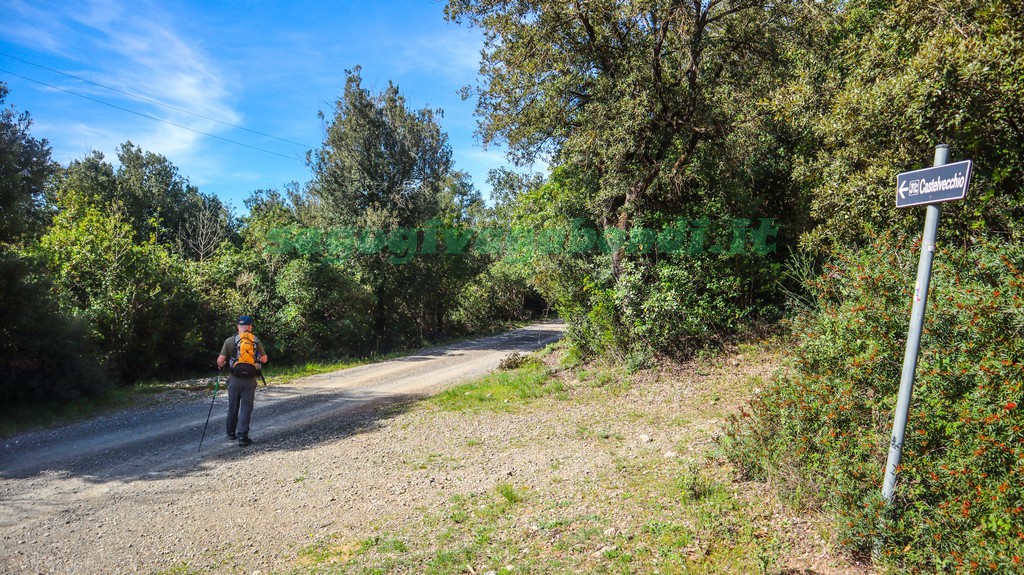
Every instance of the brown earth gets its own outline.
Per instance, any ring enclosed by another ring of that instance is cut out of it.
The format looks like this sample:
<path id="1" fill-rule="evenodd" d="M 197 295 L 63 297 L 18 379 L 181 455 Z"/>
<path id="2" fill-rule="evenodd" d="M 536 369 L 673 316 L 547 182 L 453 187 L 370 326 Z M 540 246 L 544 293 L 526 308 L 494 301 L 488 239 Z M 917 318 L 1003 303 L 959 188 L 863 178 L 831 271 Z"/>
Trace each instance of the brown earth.
<path id="1" fill-rule="evenodd" d="M 811 575 L 872 573 L 835 550 L 827 520 L 810 512 L 796 512 L 780 502 L 766 485 L 739 481 L 715 445 L 725 417 L 748 399 L 754 387 L 778 366 L 778 345 L 771 351 L 734 350 L 720 357 L 629 374 L 619 368 L 592 366 L 562 369 L 557 352 L 543 357 L 563 389 L 532 401 L 491 409 L 451 409 L 422 397 L 492 370 L 512 351 L 536 349 L 559 337 L 561 324 L 542 324 L 497 337 L 430 350 L 405 358 L 304 379 L 291 385 L 260 389 L 254 419 L 254 445 L 243 449 L 223 440 L 223 405 L 219 398 L 202 453 L 195 453 L 209 401 L 181 398 L 168 404 L 133 410 L 67 428 L 13 437 L 0 446 L 0 573 L 81 573 L 510 572 L 682 572 L 743 572 L 756 563 L 767 572 Z"/>

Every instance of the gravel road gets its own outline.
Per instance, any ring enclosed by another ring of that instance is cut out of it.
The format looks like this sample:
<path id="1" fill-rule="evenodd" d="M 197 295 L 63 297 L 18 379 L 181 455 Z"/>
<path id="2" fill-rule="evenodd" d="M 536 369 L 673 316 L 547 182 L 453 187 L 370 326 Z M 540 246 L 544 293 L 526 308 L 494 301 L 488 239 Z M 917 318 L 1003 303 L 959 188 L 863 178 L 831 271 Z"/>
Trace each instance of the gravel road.
<path id="1" fill-rule="evenodd" d="M 392 409 L 408 400 L 493 371 L 508 353 L 536 350 L 560 338 L 565 326 L 552 321 L 473 341 L 424 350 L 407 357 L 306 378 L 288 385 L 258 388 L 251 435 L 256 443 L 245 449 L 225 440 L 226 393 L 217 396 L 202 452 L 196 452 L 209 406 L 209 396 L 113 414 L 59 429 L 29 433 L 4 439 L 0 450 L 0 573 L 142 573 L 173 569 L 176 564 L 205 565 L 210 570 L 234 572 L 232 556 L 251 574 L 272 566 L 281 554 L 289 552 L 283 541 L 290 536 L 312 533 L 336 523 L 327 507 L 338 499 L 329 488 L 310 497 L 291 497 L 291 492 L 310 475 L 322 479 L 316 469 L 328 469 L 338 481 L 347 469 L 359 469 L 361 475 L 345 478 L 347 500 L 349 507 L 372 506 L 375 463 L 381 459 L 369 444 L 359 445 L 361 431 L 383 425 Z M 326 447 L 351 439 L 344 459 L 336 460 Z"/>

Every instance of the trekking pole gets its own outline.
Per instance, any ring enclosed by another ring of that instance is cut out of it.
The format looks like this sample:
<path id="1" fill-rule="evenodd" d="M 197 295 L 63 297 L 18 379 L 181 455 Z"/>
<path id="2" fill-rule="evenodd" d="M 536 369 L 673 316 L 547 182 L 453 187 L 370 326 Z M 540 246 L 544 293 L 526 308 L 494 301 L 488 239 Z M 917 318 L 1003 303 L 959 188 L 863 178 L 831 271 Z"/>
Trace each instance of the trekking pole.
<path id="1" fill-rule="evenodd" d="M 201 452 L 202 443 L 204 441 L 213 407 L 216 395 L 219 388 L 220 376 L 219 374 L 215 383 L 215 387 L 207 419 L 204 428 L 203 432 L 199 446 L 198 451 Z"/>

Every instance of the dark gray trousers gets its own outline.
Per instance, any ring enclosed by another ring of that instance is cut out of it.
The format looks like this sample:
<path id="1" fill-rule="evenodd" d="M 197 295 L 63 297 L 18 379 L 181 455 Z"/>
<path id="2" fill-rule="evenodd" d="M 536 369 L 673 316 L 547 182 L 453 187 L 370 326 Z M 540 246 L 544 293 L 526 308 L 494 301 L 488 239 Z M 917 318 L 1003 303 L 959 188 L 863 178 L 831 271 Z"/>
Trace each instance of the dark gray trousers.
<path id="1" fill-rule="evenodd" d="M 227 418 L 227 434 L 247 435 L 250 429 L 250 422 L 253 409 L 257 383 L 255 378 L 245 379 L 229 375 L 227 382 L 227 387 L 229 403 Z"/>

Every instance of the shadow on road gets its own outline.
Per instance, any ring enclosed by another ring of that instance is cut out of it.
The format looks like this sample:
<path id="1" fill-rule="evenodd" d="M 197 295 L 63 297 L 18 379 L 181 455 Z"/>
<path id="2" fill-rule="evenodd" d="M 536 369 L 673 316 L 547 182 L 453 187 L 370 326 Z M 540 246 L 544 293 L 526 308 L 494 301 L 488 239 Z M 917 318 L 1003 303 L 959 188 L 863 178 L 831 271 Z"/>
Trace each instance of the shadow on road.
<path id="1" fill-rule="evenodd" d="M 79 477 L 89 482 L 126 482 L 184 476 L 206 472 L 219 463 L 273 450 L 300 451 L 333 442 L 380 425 L 406 410 L 425 394 L 388 390 L 390 372 L 401 371 L 406 382 L 439 370 L 432 362 L 441 362 L 445 370 L 457 365 L 461 356 L 481 352 L 533 351 L 560 338 L 563 332 L 561 324 L 544 324 L 475 340 L 422 350 L 409 356 L 304 379 L 292 386 L 258 387 L 251 435 L 255 443 L 243 449 L 225 439 L 226 396 L 222 391 L 216 398 L 201 454 L 197 451 L 211 399 L 125 411 L 63 428 L 9 437 L 0 446 L 0 479 L 26 479 L 49 474 L 66 477 Z M 358 376 L 373 381 L 365 385 L 344 386 L 345 378 Z M 327 390 L 317 383 L 329 380 L 336 386 Z M 380 377 L 374 376 L 374 369 L 382 370 Z M 17 504 L 8 498 L 4 504 Z"/>
<path id="2" fill-rule="evenodd" d="M 225 429 L 226 397 L 217 397 L 201 453 L 198 449 L 210 403 L 203 401 L 136 413 L 127 421 L 105 422 L 115 428 L 125 426 L 119 431 L 92 433 L 87 429 L 65 428 L 57 437 L 40 439 L 20 450 L 17 444 L 5 449 L 0 476 L 6 479 L 26 479 L 45 473 L 80 477 L 92 482 L 133 481 L 182 476 L 204 471 L 214 464 L 269 450 L 303 450 L 340 439 L 361 430 L 371 428 L 402 412 L 423 395 L 382 395 L 378 398 L 358 392 L 303 392 L 302 388 L 277 388 L 266 391 L 262 387 L 257 394 L 251 434 L 255 444 L 245 448 L 238 447 L 237 442 L 227 440 Z M 269 405 L 266 400 L 271 393 L 275 396 Z"/>

